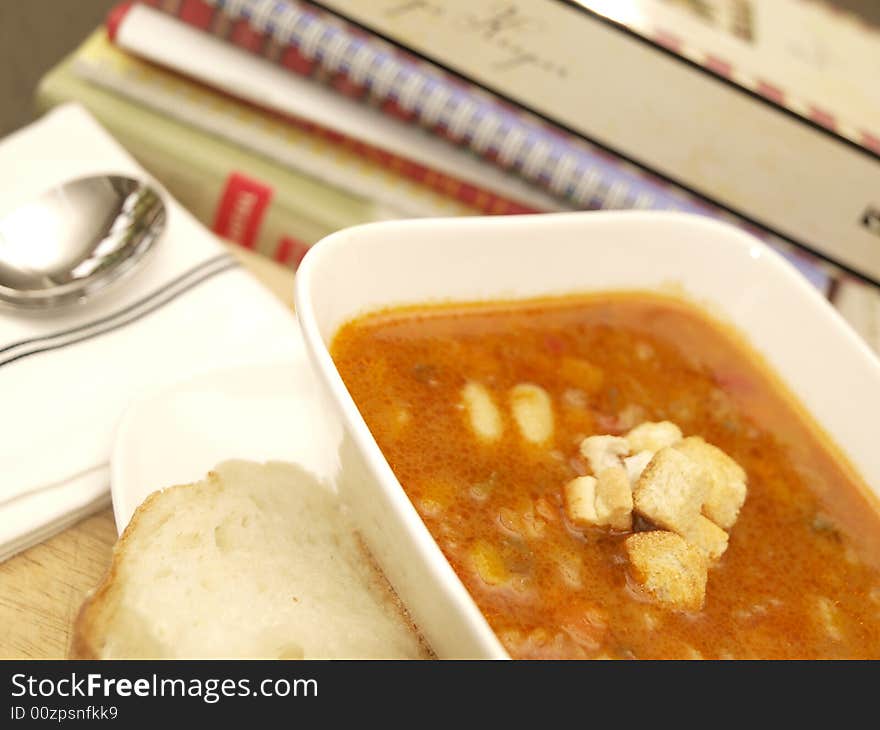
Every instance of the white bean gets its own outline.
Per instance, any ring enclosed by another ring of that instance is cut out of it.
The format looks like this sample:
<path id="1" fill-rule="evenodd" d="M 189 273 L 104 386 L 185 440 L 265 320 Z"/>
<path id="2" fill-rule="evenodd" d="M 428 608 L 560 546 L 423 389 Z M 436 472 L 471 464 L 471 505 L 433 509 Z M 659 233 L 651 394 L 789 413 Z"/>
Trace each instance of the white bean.
<path id="1" fill-rule="evenodd" d="M 471 381 L 464 386 L 461 392 L 462 401 L 466 410 L 471 428 L 479 439 L 488 442 L 496 441 L 501 437 L 503 430 L 503 424 L 501 415 L 489 391 L 481 384 Z"/>
<path id="2" fill-rule="evenodd" d="M 548 393 L 542 388 L 534 384 L 523 383 L 515 386 L 510 393 L 510 405 L 513 417 L 523 438 L 530 442 L 540 444 L 548 441 L 552 438 L 554 430 L 554 419 L 552 401 Z"/>

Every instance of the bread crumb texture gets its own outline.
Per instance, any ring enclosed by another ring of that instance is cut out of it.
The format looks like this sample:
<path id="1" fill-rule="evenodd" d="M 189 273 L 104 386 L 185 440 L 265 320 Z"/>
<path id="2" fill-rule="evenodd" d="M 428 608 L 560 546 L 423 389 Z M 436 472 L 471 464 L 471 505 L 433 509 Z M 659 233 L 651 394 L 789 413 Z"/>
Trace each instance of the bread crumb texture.
<path id="1" fill-rule="evenodd" d="M 296 465 L 278 462 L 263 464 L 228 460 L 198 483 L 173 487 L 154 493 L 140 506 L 114 549 L 112 564 L 100 587 L 85 601 L 75 624 L 71 655 L 75 658 L 427 658 L 431 655 L 356 534 L 333 491 Z"/>

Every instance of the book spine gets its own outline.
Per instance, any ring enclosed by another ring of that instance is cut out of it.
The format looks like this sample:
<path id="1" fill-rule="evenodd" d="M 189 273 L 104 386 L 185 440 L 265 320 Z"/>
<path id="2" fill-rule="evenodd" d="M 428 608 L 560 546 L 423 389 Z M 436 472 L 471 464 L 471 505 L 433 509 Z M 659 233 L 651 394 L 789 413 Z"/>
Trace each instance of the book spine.
<path id="1" fill-rule="evenodd" d="M 289 213 L 276 201 L 277 191 L 270 183 L 255 176 L 253 172 L 231 167 L 225 175 L 213 170 L 192 168 L 194 175 L 181 176 L 180 165 L 187 164 L 185 154 L 181 155 L 179 150 L 159 150 L 129 143 L 127 147 L 143 166 L 165 186 L 173 196 L 210 230 L 228 242 L 242 246 L 295 270 L 310 246 L 332 231 L 301 220 Z M 111 121 L 106 127 L 122 141 L 127 137 Z"/>
<path id="2" fill-rule="evenodd" d="M 167 144 L 144 144 L 142 140 L 129 134 L 116 119 L 106 119 L 99 108 L 87 103 L 88 107 L 126 147 L 148 172 L 163 184 L 174 197 L 206 227 L 226 241 L 249 249 L 295 270 L 310 246 L 334 231 L 332 227 L 305 220 L 287 210 L 278 199 L 281 191 L 244 165 L 209 167 L 201 165 L 198 157 L 188 157 L 185 145 Z"/>
<path id="3" fill-rule="evenodd" d="M 297 268 L 308 249 L 315 241 L 282 232 L 265 219 L 275 192 L 270 185 L 240 172 L 232 171 L 224 181 L 213 216 L 211 230 L 227 240 L 253 250 L 293 269 Z"/>

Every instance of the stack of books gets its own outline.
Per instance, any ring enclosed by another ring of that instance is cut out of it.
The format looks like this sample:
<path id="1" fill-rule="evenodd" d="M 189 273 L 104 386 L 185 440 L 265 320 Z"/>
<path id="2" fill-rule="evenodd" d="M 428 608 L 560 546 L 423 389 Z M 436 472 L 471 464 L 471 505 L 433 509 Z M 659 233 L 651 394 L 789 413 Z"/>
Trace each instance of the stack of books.
<path id="1" fill-rule="evenodd" d="M 69 100 L 81 101 L 179 199 L 218 234 L 294 267 L 310 245 L 334 230 L 367 221 L 405 217 L 549 212 L 562 210 L 643 208 L 685 211 L 726 220 L 758 236 L 785 255 L 880 350 L 880 306 L 874 285 L 880 277 L 880 213 L 873 228 L 872 211 L 880 209 L 876 138 L 852 113 L 846 123 L 827 116 L 780 126 L 784 151 L 745 178 L 717 179 L 736 170 L 720 152 L 743 119 L 726 120 L 720 110 L 678 109 L 677 132 L 658 139 L 649 129 L 666 107 L 644 107 L 653 98 L 643 88 L 642 113 L 620 118 L 634 103 L 626 92 L 590 98 L 599 77 L 621 84 L 633 67 L 652 85 L 661 73 L 684 88 L 693 82 L 675 68 L 694 66 L 694 50 L 709 32 L 670 0 L 636 0 L 623 4 L 585 0 L 577 7 L 559 0 L 514 0 L 485 9 L 462 1 L 402 3 L 385 0 L 333 0 L 320 7 L 295 0 L 148 0 L 118 6 L 99 29 L 42 80 L 37 97 L 42 109 Z M 836 179 L 786 188 L 795 169 L 779 170 L 785 156 L 811 150 L 819 165 L 833 151 Z M 727 57 L 754 31 L 754 16 L 721 11 L 721 1 L 698 4 L 734 38 Z M 740 77 L 715 62 L 715 83 L 700 76 L 699 99 L 708 98 Z M 582 63 L 563 47 L 574 27 L 584 41 Z M 619 74 L 601 72 L 602 63 L 630 57 Z M 746 118 L 766 115 L 751 89 Z M 735 157 L 764 154 L 741 141 Z M 873 110 L 874 99 L 859 93 L 859 109 Z M 702 157 L 681 140 L 703 140 Z M 815 132 L 822 118 L 835 138 Z M 829 195 L 824 215 L 814 198 Z M 793 148 L 807 129 L 808 146 Z M 798 105 L 787 98 L 789 117 Z M 793 194 L 813 196 L 799 204 Z M 644 40 L 651 48 L 628 47 Z M 636 14 L 620 16 L 624 5 Z"/>

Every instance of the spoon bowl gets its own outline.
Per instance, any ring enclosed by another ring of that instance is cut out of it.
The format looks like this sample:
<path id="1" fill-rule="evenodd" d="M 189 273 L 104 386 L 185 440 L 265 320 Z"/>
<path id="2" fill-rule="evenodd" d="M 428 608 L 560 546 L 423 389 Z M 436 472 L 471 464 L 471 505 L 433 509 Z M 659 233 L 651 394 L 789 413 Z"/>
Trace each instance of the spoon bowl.
<path id="1" fill-rule="evenodd" d="M 164 228 L 166 220 L 165 206 L 157 192 L 142 181 L 120 175 L 106 175 L 79 178 L 49 190 L 36 199 L 0 217 L 0 304 L 33 310 L 46 309 L 83 301 L 135 269 L 153 247 Z"/>

